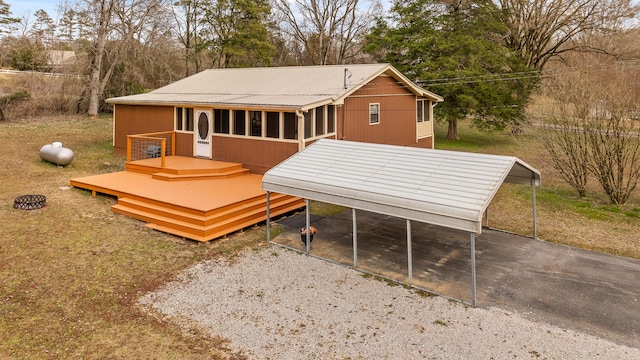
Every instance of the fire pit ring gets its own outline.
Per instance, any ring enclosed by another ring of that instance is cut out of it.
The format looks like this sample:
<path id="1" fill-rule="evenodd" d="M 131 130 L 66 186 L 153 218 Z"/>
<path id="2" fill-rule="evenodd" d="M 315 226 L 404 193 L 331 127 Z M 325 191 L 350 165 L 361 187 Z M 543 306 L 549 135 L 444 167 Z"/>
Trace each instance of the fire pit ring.
<path id="1" fill-rule="evenodd" d="M 14 203 L 14 209 L 29 210 L 40 209 L 46 205 L 46 196 L 42 195 L 23 195 L 15 198 Z"/>

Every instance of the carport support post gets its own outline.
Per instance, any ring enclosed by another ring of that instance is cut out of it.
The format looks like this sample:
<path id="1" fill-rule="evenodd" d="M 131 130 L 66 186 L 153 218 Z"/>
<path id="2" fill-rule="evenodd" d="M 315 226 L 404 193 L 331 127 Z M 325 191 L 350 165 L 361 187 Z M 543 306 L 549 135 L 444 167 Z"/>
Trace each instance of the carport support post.
<path id="1" fill-rule="evenodd" d="M 474 233 L 470 233 L 470 237 L 471 259 L 471 268 L 472 282 L 472 306 L 476 308 L 476 275 L 475 252 L 475 235 Z"/>
<path id="2" fill-rule="evenodd" d="M 306 251 L 308 255 L 310 251 L 310 200 L 308 199 L 305 200 L 306 204 Z"/>
<path id="3" fill-rule="evenodd" d="M 489 227 L 489 220 L 488 215 L 489 217 L 488 209 L 489 208 L 485 209 L 485 226 L 488 227 Z"/>
<path id="4" fill-rule="evenodd" d="M 532 208 L 533 214 L 533 237 L 537 239 L 537 227 L 536 222 L 537 224 L 536 218 L 537 214 L 536 207 L 536 189 L 535 178 L 532 178 L 532 196 L 533 204 Z"/>
<path id="5" fill-rule="evenodd" d="M 267 191 L 266 196 L 266 232 L 267 242 L 270 242 L 270 191 Z"/>
<path id="6" fill-rule="evenodd" d="M 357 226 L 356 213 L 356 209 L 352 207 L 352 224 L 353 228 L 352 228 L 353 250 L 353 266 L 355 270 L 357 267 Z"/>
<path id="7" fill-rule="evenodd" d="M 411 223 L 409 219 L 406 220 L 407 243 L 408 267 L 408 273 L 409 285 L 412 285 L 412 250 L 411 227 Z"/>

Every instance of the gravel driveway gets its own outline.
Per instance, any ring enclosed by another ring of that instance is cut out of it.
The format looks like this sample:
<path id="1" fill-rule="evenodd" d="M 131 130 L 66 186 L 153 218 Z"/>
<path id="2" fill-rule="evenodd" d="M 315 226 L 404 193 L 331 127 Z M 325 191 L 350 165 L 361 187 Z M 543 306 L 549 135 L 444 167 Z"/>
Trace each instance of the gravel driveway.
<path id="1" fill-rule="evenodd" d="M 473 308 L 438 297 L 427 297 L 414 290 L 388 284 L 347 268 L 271 245 L 263 250 L 246 252 L 232 260 L 209 261 L 194 266 L 179 279 L 142 298 L 139 303 L 165 316 L 189 319 L 208 329 L 212 335 L 229 339 L 231 348 L 253 359 L 490 359 L 522 358 L 575 359 L 605 358 L 610 359 L 640 359 L 640 349 L 631 348 L 581 333 L 526 319 L 520 315 L 496 308 Z"/>

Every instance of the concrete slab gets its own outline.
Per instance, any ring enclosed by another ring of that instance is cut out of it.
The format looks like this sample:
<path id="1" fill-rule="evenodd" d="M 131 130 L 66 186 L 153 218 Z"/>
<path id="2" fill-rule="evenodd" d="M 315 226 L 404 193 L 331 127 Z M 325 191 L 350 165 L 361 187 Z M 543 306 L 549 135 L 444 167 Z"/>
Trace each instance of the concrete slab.
<path id="1" fill-rule="evenodd" d="M 546 322 L 598 336 L 625 345 L 640 348 L 640 261 L 564 246 L 493 230 L 486 229 L 476 239 L 477 305 L 483 307 L 497 307 L 518 312 L 532 319 Z M 413 285 L 467 302 L 471 302 L 471 270 L 469 233 L 416 222 L 412 222 Z M 387 278 L 408 283 L 406 236 L 406 220 L 362 211 L 357 211 L 358 237 L 357 269 L 381 275 Z M 319 231 L 312 244 L 310 254 L 349 266 L 353 266 L 351 209 L 334 216 L 314 219 L 312 223 Z M 289 219 L 282 224 L 286 231 L 273 241 L 277 243 L 302 251 L 303 247 L 297 227 L 304 226 L 304 214 L 300 214 L 296 220 Z"/>

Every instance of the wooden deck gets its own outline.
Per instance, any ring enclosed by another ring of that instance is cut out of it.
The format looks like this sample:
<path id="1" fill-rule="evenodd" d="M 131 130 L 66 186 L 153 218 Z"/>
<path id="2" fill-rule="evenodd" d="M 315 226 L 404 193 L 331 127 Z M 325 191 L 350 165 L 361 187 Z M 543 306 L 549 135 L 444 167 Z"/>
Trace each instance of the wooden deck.
<path id="1" fill-rule="evenodd" d="M 130 162 L 126 164 L 126 171 L 79 178 L 70 180 L 72 186 L 92 191 L 93 195 L 100 193 L 112 195 L 118 197 L 118 204 L 111 207 L 112 211 L 147 222 L 148 227 L 182 237 L 204 242 L 217 238 L 266 220 L 266 194 L 262 189 L 262 175 L 251 174 L 239 164 L 176 156 L 168 156 L 164 168 L 160 167 L 159 159 L 149 159 Z M 304 199 L 279 194 L 271 194 L 271 215 L 276 216 L 304 206 Z"/>

